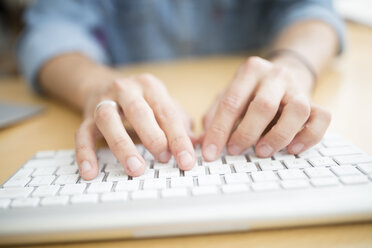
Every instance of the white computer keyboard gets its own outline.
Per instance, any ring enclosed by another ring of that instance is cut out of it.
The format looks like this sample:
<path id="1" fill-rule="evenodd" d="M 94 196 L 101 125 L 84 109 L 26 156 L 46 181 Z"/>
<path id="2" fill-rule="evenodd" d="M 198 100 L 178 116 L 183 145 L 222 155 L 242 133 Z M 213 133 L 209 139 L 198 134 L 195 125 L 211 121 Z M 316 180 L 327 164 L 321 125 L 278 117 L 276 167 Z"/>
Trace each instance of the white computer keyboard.
<path id="1" fill-rule="evenodd" d="M 119 202 L 134 201 L 146 199 L 160 200 L 164 198 L 183 197 L 200 197 L 204 195 L 231 194 L 239 192 L 283 191 L 296 189 L 338 187 L 346 187 L 357 184 L 372 184 L 372 157 L 367 155 L 351 144 L 338 136 L 328 135 L 321 143 L 299 155 L 292 155 L 284 151 L 277 152 L 272 158 L 260 158 L 256 156 L 252 148 L 242 155 L 238 156 L 222 155 L 218 160 L 211 162 L 206 162 L 202 159 L 200 149 L 196 149 L 197 163 L 191 171 L 183 171 L 178 169 L 174 159 L 165 164 L 154 161 L 153 157 L 142 145 L 137 146 L 147 163 L 148 168 L 142 177 L 131 177 L 126 174 L 111 152 L 107 149 L 97 149 L 97 155 L 100 167 L 99 174 L 94 180 L 88 181 L 81 179 L 75 162 L 73 150 L 47 151 L 40 151 L 0 187 L 0 209 L 27 208 L 40 208 L 53 205 L 96 204 L 107 202 Z"/>

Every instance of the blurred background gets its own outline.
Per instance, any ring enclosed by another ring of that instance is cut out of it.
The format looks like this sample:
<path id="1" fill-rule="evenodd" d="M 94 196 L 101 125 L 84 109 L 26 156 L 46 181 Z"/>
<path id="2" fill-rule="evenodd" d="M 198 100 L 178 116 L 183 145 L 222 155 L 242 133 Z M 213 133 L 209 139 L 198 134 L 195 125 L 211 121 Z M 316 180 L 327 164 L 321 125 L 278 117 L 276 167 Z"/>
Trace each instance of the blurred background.
<path id="1" fill-rule="evenodd" d="M 29 4 L 32 4 L 33 0 L 1 0 L 0 3 L 0 78 L 8 76 L 12 76 L 19 75 L 19 71 L 17 67 L 17 62 L 15 54 L 17 40 L 20 35 L 23 28 L 23 24 L 22 17 L 23 13 Z M 370 12 L 372 9 L 372 0 L 334 0 L 335 9 L 347 20 L 350 21 L 355 22 L 372 27 L 372 16 Z"/>

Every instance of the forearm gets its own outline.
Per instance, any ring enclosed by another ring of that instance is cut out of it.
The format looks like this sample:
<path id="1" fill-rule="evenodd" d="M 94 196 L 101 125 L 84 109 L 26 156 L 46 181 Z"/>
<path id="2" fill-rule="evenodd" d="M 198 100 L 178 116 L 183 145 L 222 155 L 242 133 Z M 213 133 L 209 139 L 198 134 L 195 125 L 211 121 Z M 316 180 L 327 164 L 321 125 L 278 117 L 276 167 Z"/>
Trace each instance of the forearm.
<path id="1" fill-rule="evenodd" d="M 40 70 L 38 77 L 42 90 L 48 94 L 56 97 L 81 110 L 83 109 L 90 90 L 100 84 L 103 84 L 111 81 L 119 77 L 119 73 L 114 70 L 95 62 L 83 55 L 78 53 L 70 53 L 58 56 L 48 61 Z"/>
<path id="2" fill-rule="evenodd" d="M 321 21 L 313 20 L 304 21 L 298 22 L 290 26 L 279 35 L 270 48 L 270 51 L 284 49 L 288 49 L 297 53 L 305 59 L 314 70 L 315 74 L 318 75 L 322 72 L 329 62 L 336 54 L 338 47 L 337 35 L 333 29 L 327 24 Z M 301 73 L 306 82 L 308 83 L 310 89 L 314 81 L 308 68 L 296 58 L 288 54 L 283 54 L 282 56 L 278 56 L 272 59 L 271 59 L 274 63 L 281 64 L 295 68 L 298 73 Z"/>

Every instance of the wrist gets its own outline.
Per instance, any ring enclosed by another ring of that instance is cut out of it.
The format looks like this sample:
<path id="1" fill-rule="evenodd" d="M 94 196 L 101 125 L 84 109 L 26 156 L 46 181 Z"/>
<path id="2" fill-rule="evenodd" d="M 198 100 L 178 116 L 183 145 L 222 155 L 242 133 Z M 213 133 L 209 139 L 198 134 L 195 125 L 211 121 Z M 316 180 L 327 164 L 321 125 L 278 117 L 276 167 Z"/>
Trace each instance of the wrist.
<path id="1" fill-rule="evenodd" d="M 299 86 L 304 89 L 304 90 L 307 94 L 311 94 L 311 92 L 315 84 L 316 79 L 313 72 L 305 65 L 300 60 L 293 56 L 286 54 L 282 54 L 269 59 L 274 65 L 277 65 L 286 68 L 291 73 L 294 78 L 296 82 L 296 85 Z"/>

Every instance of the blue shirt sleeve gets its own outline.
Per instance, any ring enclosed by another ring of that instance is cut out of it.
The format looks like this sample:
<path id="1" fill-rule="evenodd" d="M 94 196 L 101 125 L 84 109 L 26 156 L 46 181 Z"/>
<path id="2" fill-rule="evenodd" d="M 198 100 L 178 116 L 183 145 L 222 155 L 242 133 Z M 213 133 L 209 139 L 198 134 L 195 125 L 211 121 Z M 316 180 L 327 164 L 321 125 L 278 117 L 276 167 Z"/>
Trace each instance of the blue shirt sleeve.
<path id="1" fill-rule="evenodd" d="M 281 32 L 285 28 L 295 22 L 314 19 L 315 20 L 320 20 L 326 23 L 332 27 L 337 35 L 339 44 L 339 48 L 338 52 L 339 54 L 345 49 L 345 33 L 344 24 L 341 18 L 335 12 L 333 8 L 332 0 L 281 0 L 279 1 L 271 1 L 270 6 L 267 11 L 265 17 L 262 39 L 271 40 Z"/>
<path id="2" fill-rule="evenodd" d="M 108 63 L 109 59 L 104 47 L 96 37 L 93 32 L 99 27 L 103 17 L 97 7 L 85 1 L 44 0 L 35 2 L 28 10 L 25 15 L 26 29 L 22 35 L 17 48 L 17 54 L 21 69 L 29 84 L 36 92 L 40 92 L 37 80 L 37 75 L 39 70 L 43 65 L 47 61 L 53 57 L 68 52 L 80 52 L 96 61 L 103 63 Z"/>

